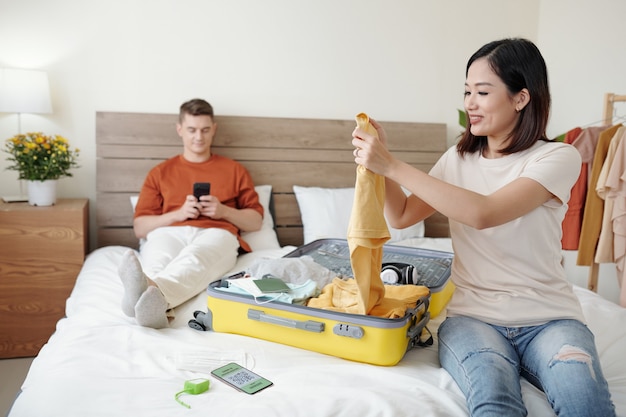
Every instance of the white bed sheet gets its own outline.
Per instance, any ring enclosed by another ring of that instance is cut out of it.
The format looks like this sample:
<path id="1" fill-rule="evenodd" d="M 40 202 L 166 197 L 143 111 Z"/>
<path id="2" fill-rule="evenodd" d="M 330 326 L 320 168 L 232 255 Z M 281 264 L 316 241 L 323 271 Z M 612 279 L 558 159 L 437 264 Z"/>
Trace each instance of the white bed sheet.
<path id="1" fill-rule="evenodd" d="M 56 331 L 34 361 L 10 413 L 9 417 L 55 416 L 115 416 L 128 415 L 171 416 L 320 416 L 468 416 L 464 398 L 447 373 L 438 364 L 436 345 L 409 351 L 398 365 L 391 368 L 353 362 L 305 350 L 243 336 L 193 330 L 186 325 L 195 310 L 206 310 L 206 294 L 200 294 L 178 309 L 172 327 L 159 330 L 140 327 L 123 314 L 119 306 L 123 287 L 115 271 L 125 247 L 113 246 L 96 250 L 88 257 L 67 305 L 67 317 L 59 321 Z M 591 328 L 595 332 L 603 366 L 620 417 L 626 415 L 626 310 L 582 288 L 576 288 Z M 239 392 L 209 376 L 209 370 L 233 358 L 274 382 L 274 386 L 252 396 Z M 530 416 L 554 416 L 542 393 L 524 381 L 523 389 Z M 185 379 L 210 378 L 211 386 L 207 393 L 180 397 L 192 407 L 187 410 L 174 400 L 175 393 L 182 390 Z M 289 247 L 278 250 L 262 251 L 242 256 L 233 271 L 239 271 L 259 257 L 280 257 L 295 248 Z M 450 251 L 449 240 L 424 238 L 403 242 L 410 245 Z M 444 314 L 430 322 L 429 327 L 434 334 Z"/>

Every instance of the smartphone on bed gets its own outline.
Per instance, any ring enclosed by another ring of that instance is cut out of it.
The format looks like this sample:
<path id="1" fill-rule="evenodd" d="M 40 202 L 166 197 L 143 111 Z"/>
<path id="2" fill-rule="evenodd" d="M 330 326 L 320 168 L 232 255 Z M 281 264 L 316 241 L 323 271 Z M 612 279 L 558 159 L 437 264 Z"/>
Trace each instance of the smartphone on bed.
<path id="1" fill-rule="evenodd" d="M 211 184 L 207 182 L 197 182 L 193 184 L 193 194 L 196 198 L 198 201 L 200 197 L 201 196 L 210 194 L 210 190 Z"/>
<path id="2" fill-rule="evenodd" d="M 242 392 L 249 394 L 254 394 L 274 384 L 272 382 L 245 368 L 238 364 L 233 362 L 211 371 L 211 374 L 220 380 Z"/>

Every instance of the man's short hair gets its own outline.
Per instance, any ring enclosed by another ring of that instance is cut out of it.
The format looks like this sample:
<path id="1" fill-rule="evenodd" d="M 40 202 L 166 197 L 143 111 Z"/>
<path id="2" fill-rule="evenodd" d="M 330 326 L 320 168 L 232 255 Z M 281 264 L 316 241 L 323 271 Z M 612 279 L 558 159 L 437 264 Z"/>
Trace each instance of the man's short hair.
<path id="1" fill-rule="evenodd" d="M 205 115 L 209 115 L 213 120 L 214 114 L 213 107 L 206 101 L 202 99 L 196 98 L 188 101 L 184 103 L 180 106 L 179 119 L 179 123 L 182 123 L 184 116 L 187 114 L 194 116 Z"/>

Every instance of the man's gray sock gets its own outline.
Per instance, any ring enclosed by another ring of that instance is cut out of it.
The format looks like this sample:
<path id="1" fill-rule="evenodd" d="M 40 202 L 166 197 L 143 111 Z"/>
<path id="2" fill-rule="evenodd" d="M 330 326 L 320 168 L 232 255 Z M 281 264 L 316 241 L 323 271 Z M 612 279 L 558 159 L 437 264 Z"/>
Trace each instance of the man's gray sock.
<path id="1" fill-rule="evenodd" d="M 120 264 L 118 270 L 119 275 L 124 286 L 124 293 L 121 304 L 122 310 L 127 316 L 135 317 L 135 306 L 138 300 L 148 287 L 148 280 L 143 271 L 140 263 L 134 250 L 129 250 L 124 253 Z"/>
<path id="2" fill-rule="evenodd" d="M 158 329 L 168 327 L 169 324 L 166 312 L 168 307 L 168 304 L 164 296 L 158 287 L 154 286 L 149 286 L 146 290 L 140 297 L 135 306 L 135 315 L 137 323 L 142 326 Z"/>

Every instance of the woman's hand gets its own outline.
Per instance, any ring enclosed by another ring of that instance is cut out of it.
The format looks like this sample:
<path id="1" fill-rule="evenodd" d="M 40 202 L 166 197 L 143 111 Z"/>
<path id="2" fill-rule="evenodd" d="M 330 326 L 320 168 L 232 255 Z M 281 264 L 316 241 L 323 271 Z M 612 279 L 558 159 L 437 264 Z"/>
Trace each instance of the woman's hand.
<path id="1" fill-rule="evenodd" d="M 352 133 L 353 138 L 352 145 L 356 148 L 353 152 L 355 159 L 355 163 L 362 165 L 373 172 L 382 175 L 384 175 L 394 160 L 394 158 L 386 147 L 387 143 L 386 133 L 380 124 L 371 118 L 370 122 L 377 132 L 378 137 L 370 134 L 361 129 L 357 128 Z"/>
<path id="2" fill-rule="evenodd" d="M 387 138 L 386 133 L 381 125 L 374 119 L 369 119 L 371 125 L 375 128 L 378 134 L 378 138 L 382 145 L 386 147 L 387 147 Z"/>

